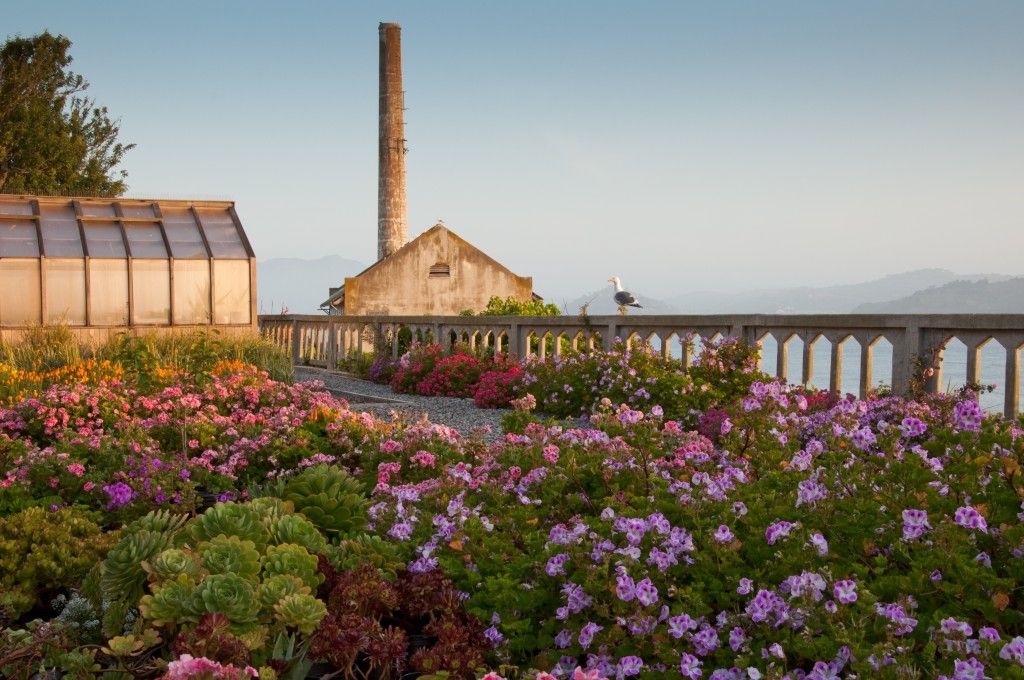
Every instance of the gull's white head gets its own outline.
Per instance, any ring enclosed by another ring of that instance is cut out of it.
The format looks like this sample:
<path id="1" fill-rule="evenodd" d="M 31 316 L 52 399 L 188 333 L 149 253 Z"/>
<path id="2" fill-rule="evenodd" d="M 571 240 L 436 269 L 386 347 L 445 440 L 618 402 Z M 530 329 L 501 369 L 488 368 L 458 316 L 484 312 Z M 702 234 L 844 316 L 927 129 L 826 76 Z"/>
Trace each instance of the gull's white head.
<path id="1" fill-rule="evenodd" d="M 608 279 L 608 282 L 613 284 L 617 286 L 621 285 L 620 279 L 616 276 L 613 276 Z"/>

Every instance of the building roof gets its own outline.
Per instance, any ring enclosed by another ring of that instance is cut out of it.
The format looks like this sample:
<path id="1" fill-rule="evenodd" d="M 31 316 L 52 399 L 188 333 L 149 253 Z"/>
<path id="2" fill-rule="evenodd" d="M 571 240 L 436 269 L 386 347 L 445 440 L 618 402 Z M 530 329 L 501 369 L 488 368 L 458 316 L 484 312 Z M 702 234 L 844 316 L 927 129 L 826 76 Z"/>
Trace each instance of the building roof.
<path id="1" fill-rule="evenodd" d="M 137 258 L 160 259 L 251 259 L 254 253 L 231 201 L 164 200 L 16 195 L 0 195 L 0 258 L 95 258 L 118 259 Z"/>
<path id="2" fill-rule="evenodd" d="M 358 278 L 373 270 L 386 260 L 397 258 L 415 248 L 418 242 L 438 232 L 446 232 L 449 236 L 454 238 L 480 253 L 486 260 L 499 269 L 515 277 L 513 272 L 496 260 L 477 248 L 454 232 L 449 229 L 442 224 L 437 224 L 404 245 L 386 258 L 377 261 L 358 273 L 349 278 Z M 330 294 L 327 300 L 321 303 L 320 309 L 328 312 L 333 308 L 344 308 L 344 283 Z M 531 293 L 534 300 L 543 300 L 543 298 L 535 293 Z"/>

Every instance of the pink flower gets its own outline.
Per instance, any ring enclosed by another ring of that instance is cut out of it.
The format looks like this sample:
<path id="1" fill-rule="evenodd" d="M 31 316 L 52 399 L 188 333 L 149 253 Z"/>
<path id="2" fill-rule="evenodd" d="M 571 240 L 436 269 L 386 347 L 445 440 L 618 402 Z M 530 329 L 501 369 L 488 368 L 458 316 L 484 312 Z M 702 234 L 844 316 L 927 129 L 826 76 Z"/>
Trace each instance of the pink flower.
<path id="1" fill-rule="evenodd" d="M 88 492 L 94 489 L 96 485 L 92 482 L 87 482 L 83 485 L 83 489 L 87 492 Z"/>
<path id="2" fill-rule="evenodd" d="M 67 471 L 77 477 L 82 477 L 85 471 L 84 465 L 80 463 L 73 463 L 66 467 Z"/>

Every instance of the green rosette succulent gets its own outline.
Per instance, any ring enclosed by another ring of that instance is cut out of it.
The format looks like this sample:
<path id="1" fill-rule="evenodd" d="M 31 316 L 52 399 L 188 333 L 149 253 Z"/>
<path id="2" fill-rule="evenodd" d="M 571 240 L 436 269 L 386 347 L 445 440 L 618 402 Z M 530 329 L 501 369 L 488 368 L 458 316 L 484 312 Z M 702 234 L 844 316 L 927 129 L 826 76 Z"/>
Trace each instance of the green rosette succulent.
<path id="1" fill-rule="evenodd" d="M 144 595 L 139 602 L 139 610 L 147 621 L 157 626 L 166 626 L 179 624 L 184 622 L 197 620 L 195 602 L 195 596 L 197 589 L 195 582 L 188 575 L 182 574 L 172 580 L 168 581 L 156 587 L 152 595 Z"/>
<path id="2" fill-rule="evenodd" d="M 204 567 L 212 574 L 235 574 L 252 581 L 257 581 L 260 570 L 260 555 L 252 540 L 242 540 L 237 536 L 230 536 L 220 535 L 212 539 L 199 544 L 198 551 Z"/>
<path id="3" fill-rule="evenodd" d="M 280 498 L 271 496 L 256 498 L 249 502 L 249 506 L 255 510 L 263 519 L 266 522 L 272 522 L 295 511 L 292 504 Z"/>
<path id="4" fill-rule="evenodd" d="M 318 528 L 332 537 L 343 537 L 366 526 L 368 501 L 363 493 L 360 483 L 339 467 L 319 465 L 307 469 L 290 479 L 285 488 L 284 498 L 293 503 L 297 511 L 309 518 Z"/>
<path id="5" fill-rule="evenodd" d="M 226 503 L 218 503 L 190 521 L 187 527 L 187 533 L 195 543 L 209 541 L 220 535 L 235 536 L 242 540 L 252 541 L 258 551 L 262 551 L 269 541 L 269 532 L 258 511 L 248 504 Z"/>
<path id="6" fill-rule="evenodd" d="M 173 513 L 165 509 L 152 511 L 130 523 L 126 528 L 126 534 L 144 530 L 154 532 L 176 534 L 184 526 L 188 519 L 188 515 Z"/>
<path id="7" fill-rule="evenodd" d="M 202 571 L 202 565 L 198 556 L 192 551 L 187 549 L 171 548 L 161 552 L 148 561 L 141 562 L 141 566 L 149 575 L 150 581 L 158 584 L 175 579 L 182 574 L 197 581 Z"/>
<path id="8" fill-rule="evenodd" d="M 277 574 L 264 579 L 257 591 L 258 598 L 265 610 L 273 610 L 274 606 L 285 597 L 295 594 L 307 594 L 311 593 L 311 588 L 305 584 L 301 578 L 290 574 Z"/>
<path id="9" fill-rule="evenodd" d="M 234 623 L 241 624 L 257 622 L 261 607 L 260 603 L 256 596 L 256 589 L 252 582 L 235 574 L 214 574 L 207 577 L 196 587 L 193 597 L 195 608 L 203 613 L 223 613 Z"/>
<path id="10" fill-rule="evenodd" d="M 403 568 L 408 560 L 403 558 L 402 546 L 390 541 L 386 541 L 376 534 L 359 534 L 347 539 L 340 541 L 337 546 L 331 546 L 326 553 L 333 567 L 342 572 L 355 570 L 365 564 L 372 565 L 385 574 L 394 575 Z"/>
<path id="11" fill-rule="evenodd" d="M 103 563 L 102 590 L 106 600 L 136 602 L 143 594 L 146 581 L 146 572 L 142 565 L 171 546 L 173 534 L 144 529 L 140 529 L 126 535 L 111 549 Z"/>
<path id="12" fill-rule="evenodd" d="M 293 544 L 302 545 L 311 553 L 321 553 L 327 544 L 326 540 L 313 523 L 304 516 L 296 514 L 287 514 L 276 519 L 271 525 L 272 543 L 277 544 Z"/>
<path id="13" fill-rule="evenodd" d="M 318 570 L 318 560 L 316 556 L 309 553 L 304 546 L 292 544 L 285 544 L 281 545 L 268 547 L 262 561 L 263 575 L 264 579 L 277 575 L 292 575 L 298 577 L 310 588 L 315 588 L 322 582 L 323 577 Z"/>
<path id="14" fill-rule="evenodd" d="M 278 602 L 274 609 L 276 620 L 285 626 L 297 629 L 302 634 L 311 635 L 327 612 L 324 602 L 311 595 L 298 593 L 289 595 Z"/>

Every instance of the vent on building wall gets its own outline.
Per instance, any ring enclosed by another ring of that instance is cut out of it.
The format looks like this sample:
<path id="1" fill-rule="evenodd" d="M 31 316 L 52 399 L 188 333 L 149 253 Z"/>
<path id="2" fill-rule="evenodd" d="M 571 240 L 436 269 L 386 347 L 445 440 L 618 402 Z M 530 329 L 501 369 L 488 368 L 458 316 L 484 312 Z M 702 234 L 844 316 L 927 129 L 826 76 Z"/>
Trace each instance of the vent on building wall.
<path id="1" fill-rule="evenodd" d="M 450 268 L 448 264 L 440 263 L 436 263 L 430 267 L 428 278 L 446 278 L 450 277 Z"/>

